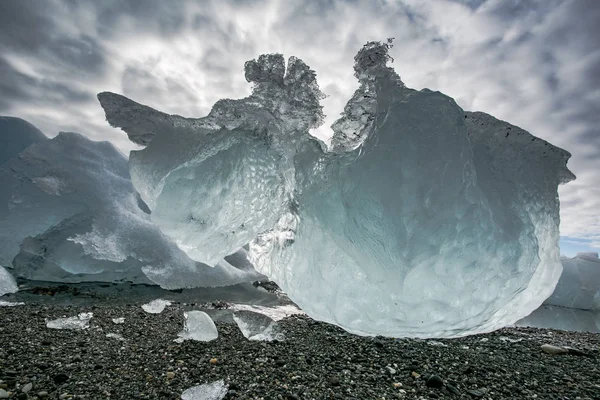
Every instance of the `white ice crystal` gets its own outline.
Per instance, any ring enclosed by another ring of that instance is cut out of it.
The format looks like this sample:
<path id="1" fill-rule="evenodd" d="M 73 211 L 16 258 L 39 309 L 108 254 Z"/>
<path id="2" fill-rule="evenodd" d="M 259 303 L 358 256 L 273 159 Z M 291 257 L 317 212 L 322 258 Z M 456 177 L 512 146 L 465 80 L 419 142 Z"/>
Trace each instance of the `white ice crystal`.
<path id="1" fill-rule="evenodd" d="M 218 338 L 218 331 L 213 321 L 207 313 L 200 311 L 191 311 L 183 313 L 185 321 L 183 330 L 178 335 L 178 339 L 174 340 L 180 343 L 186 340 L 205 341 L 211 341 Z"/>
<path id="2" fill-rule="evenodd" d="M 195 386 L 185 390 L 182 394 L 181 397 L 182 400 L 221 400 L 226 396 L 228 391 L 228 387 L 223 380 L 219 380 L 211 383 Z"/>
<path id="3" fill-rule="evenodd" d="M 89 323 L 93 316 L 93 313 L 90 312 L 86 313 L 81 313 L 76 316 L 70 317 L 59 318 L 54 320 L 46 320 L 46 327 L 51 329 L 80 330 L 89 328 Z"/>
<path id="4" fill-rule="evenodd" d="M 146 147 L 130 155 L 130 169 L 134 185 L 150 208 L 152 221 L 193 259 L 213 264 L 249 241 L 249 258 L 258 270 L 279 284 L 295 303 L 314 318 L 336 324 L 352 332 L 365 335 L 451 337 L 492 330 L 515 322 L 538 307 L 552 292 L 561 272 L 558 247 L 559 206 L 557 186 L 575 178 L 565 166 L 571 154 L 506 122 L 478 112 L 465 112 L 448 96 L 426 89 L 419 91 L 407 88 L 388 64 L 390 43 L 370 42 L 356 55 L 354 70 L 360 86 L 333 127 L 334 134 L 329 151 L 307 132 L 321 123 L 320 91 L 313 71 L 293 56 L 286 66 L 282 55 L 264 55 L 246 64 L 246 79 L 254 84 L 253 94 L 246 99 L 218 101 L 206 118 L 192 119 L 167 115 L 110 92 L 98 95 L 110 124 L 123 129 L 133 141 Z"/>
<path id="5" fill-rule="evenodd" d="M 154 314 L 158 314 L 164 311 L 165 307 L 170 306 L 171 302 L 167 300 L 161 299 L 156 299 L 152 301 L 141 306 L 144 311 L 148 313 Z"/>

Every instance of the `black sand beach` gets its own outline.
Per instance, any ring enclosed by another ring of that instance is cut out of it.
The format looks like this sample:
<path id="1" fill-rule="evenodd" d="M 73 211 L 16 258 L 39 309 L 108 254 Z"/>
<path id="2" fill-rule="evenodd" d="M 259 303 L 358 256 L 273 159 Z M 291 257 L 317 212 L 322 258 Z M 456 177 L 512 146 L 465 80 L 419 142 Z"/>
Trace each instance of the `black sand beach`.
<path id="1" fill-rule="evenodd" d="M 28 304 L 14 307 L 0 307 L 0 397 L 20 399 L 179 399 L 183 391 L 192 386 L 222 379 L 230 387 L 226 399 L 495 399 L 600 399 L 600 334 L 528 328 L 509 328 L 487 334 L 448 340 L 425 340 L 358 337 L 331 325 L 314 321 L 304 316 L 292 316 L 279 322 L 287 338 L 279 342 L 258 342 L 245 339 L 227 310 L 206 310 L 216 320 L 219 338 L 210 342 L 186 341 L 180 344 L 173 342 L 183 327 L 183 311 L 211 307 L 211 303 L 176 301 L 159 314 L 147 314 L 140 306 L 147 298 L 128 301 L 126 297 L 115 303 L 90 299 L 69 306 L 68 300 L 72 293 L 62 296 L 35 295 L 29 291 L 5 300 L 29 300 Z M 47 329 L 44 320 L 76 315 L 82 312 L 93 312 L 89 329 L 78 331 Z M 543 344 L 570 346 L 585 354 L 550 355 L 541 350 Z M 111 319 L 125 317 L 124 324 L 114 324 Z M 109 333 L 121 334 L 124 340 L 108 337 Z"/>

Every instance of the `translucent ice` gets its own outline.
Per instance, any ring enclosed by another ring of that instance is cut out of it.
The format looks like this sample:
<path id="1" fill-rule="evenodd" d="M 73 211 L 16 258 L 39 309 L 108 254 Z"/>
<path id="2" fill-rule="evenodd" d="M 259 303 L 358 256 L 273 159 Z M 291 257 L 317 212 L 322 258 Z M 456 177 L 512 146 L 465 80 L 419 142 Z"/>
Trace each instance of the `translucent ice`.
<path id="1" fill-rule="evenodd" d="M 164 311 L 165 307 L 170 306 L 171 302 L 167 300 L 160 299 L 156 299 L 154 300 L 141 306 L 144 311 L 148 313 L 154 314 L 158 314 Z"/>
<path id="2" fill-rule="evenodd" d="M 246 311 L 241 311 L 234 313 L 233 318 L 246 339 L 258 341 L 264 341 L 283 340 L 284 336 L 280 329 L 279 325 L 273 320 L 263 314 Z"/>
<path id="3" fill-rule="evenodd" d="M 552 295 L 546 300 L 546 304 L 572 308 L 592 310 L 600 310 L 600 260 L 597 253 L 578 253 L 575 258 L 562 258 L 563 271 L 559 281 Z"/>
<path id="4" fill-rule="evenodd" d="M 138 283 L 156 283 L 167 288 L 228 285 L 255 279 L 262 276 L 249 267 L 244 255 L 235 259 L 245 261 L 240 268 L 223 260 L 214 268 L 192 260 L 158 229 L 150 220 L 149 211 L 131 184 L 127 158 L 108 142 L 94 142 L 79 134 L 62 132 L 57 137 L 32 144 L 0 166 L 0 264 L 13 266 L 15 275 L 31 279 L 68 282 L 95 281 L 130 281 Z M 7 127 L 0 118 L 0 131 Z"/>
<path id="5" fill-rule="evenodd" d="M 18 291 L 18 287 L 12 275 L 4 268 L 0 265 L 0 296 L 10 293 L 14 293 Z"/>
<path id="6" fill-rule="evenodd" d="M 59 318 L 54 320 L 46 321 L 47 328 L 54 329 L 79 330 L 81 330 L 89 328 L 89 324 L 92 317 L 93 317 L 93 313 L 89 312 L 90 313 L 81 313 L 76 316 L 71 317 Z"/>
<path id="7" fill-rule="evenodd" d="M 218 331 L 212 319 L 205 312 L 199 311 L 190 311 L 184 313 L 184 319 L 185 319 L 183 331 L 178 334 L 178 339 L 175 340 L 180 343 L 185 340 L 206 341 L 214 340 L 218 338 Z"/>
<path id="8" fill-rule="evenodd" d="M 211 383 L 195 386 L 185 390 L 182 394 L 181 397 L 182 400 L 221 400 L 226 396 L 228 391 L 228 387 L 223 380 L 219 380 Z"/>
<path id="9" fill-rule="evenodd" d="M 371 42 L 357 53 L 354 70 L 360 86 L 347 104 L 340 119 L 332 127 L 334 133 L 329 150 L 307 133 L 321 122 L 320 91 L 313 71 L 292 56 L 286 67 L 281 55 L 265 55 L 246 63 L 246 79 L 255 85 L 250 98 L 218 101 L 205 119 L 191 119 L 167 115 L 110 92 L 98 95 L 110 124 L 125 130 L 133 141 L 147 147 L 130 155 L 132 182 L 152 211 L 152 220 L 193 259 L 213 264 L 249 241 L 249 258 L 260 271 L 279 284 L 302 309 L 315 318 L 340 325 L 351 332 L 369 335 L 443 337 L 487 331 L 510 324 L 534 310 L 551 294 L 561 272 L 558 248 L 559 203 L 556 186 L 575 178 L 565 166 L 570 154 L 512 125 L 482 113 L 465 112 L 450 97 L 426 89 L 419 91 L 407 88 L 387 62 L 390 44 Z"/>

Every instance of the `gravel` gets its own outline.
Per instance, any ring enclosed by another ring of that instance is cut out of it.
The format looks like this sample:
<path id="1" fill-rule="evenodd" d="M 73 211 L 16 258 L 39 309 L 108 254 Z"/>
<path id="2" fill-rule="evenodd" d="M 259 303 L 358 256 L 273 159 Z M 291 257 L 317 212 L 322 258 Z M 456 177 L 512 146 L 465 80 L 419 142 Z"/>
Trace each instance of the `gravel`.
<path id="1" fill-rule="evenodd" d="M 569 332 L 529 328 L 510 328 L 487 334 L 448 340 L 426 340 L 359 337 L 348 333 L 334 326 L 312 320 L 305 316 L 293 316 L 279 322 L 286 338 L 282 341 L 260 342 L 246 340 L 235 324 L 222 318 L 216 322 L 219 338 L 210 342 L 174 342 L 183 326 L 183 312 L 192 309 L 189 304 L 175 302 L 159 314 L 148 314 L 138 305 L 94 305 L 35 304 L 13 307 L 0 307 L 0 398 L 27 399 L 180 399 L 182 393 L 190 387 L 223 379 L 228 386 L 228 399 L 570 399 L 600 399 L 600 334 Z M 44 320 L 76 315 L 85 312 L 94 312 L 89 329 L 75 331 L 47 329 Z M 577 350 L 562 354 L 548 354 L 540 347 L 546 344 Z M 124 324 L 114 324 L 112 319 L 125 317 Z M 121 335 L 125 340 L 106 337 L 110 333 Z"/>

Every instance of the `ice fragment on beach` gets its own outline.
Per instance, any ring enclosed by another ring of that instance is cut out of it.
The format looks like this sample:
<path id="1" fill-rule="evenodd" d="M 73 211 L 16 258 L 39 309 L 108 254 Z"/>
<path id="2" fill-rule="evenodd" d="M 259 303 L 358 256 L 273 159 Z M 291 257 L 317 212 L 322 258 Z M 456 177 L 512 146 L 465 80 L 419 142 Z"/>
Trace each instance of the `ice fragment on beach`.
<path id="1" fill-rule="evenodd" d="M 118 318 L 113 318 L 112 321 L 114 324 L 123 324 L 125 320 L 125 318 L 124 317 L 120 317 Z"/>
<path id="2" fill-rule="evenodd" d="M 233 318 L 245 338 L 256 341 L 264 341 L 283 340 L 284 336 L 278 324 L 266 315 L 248 311 L 239 311 L 234 313 Z"/>
<path id="3" fill-rule="evenodd" d="M 23 302 L 12 302 L 1 300 L 0 301 L 0 307 L 11 307 L 25 305 L 25 303 Z"/>
<path id="4" fill-rule="evenodd" d="M 223 399 L 226 395 L 228 391 L 228 385 L 225 384 L 223 380 L 219 380 L 211 383 L 195 386 L 185 390 L 181 396 L 181 400 L 219 400 Z"/>
<path id="5" fill-rule="evenodd" d="M 4 267 L 0 266 L 0 296 L 11 293 L 14 293 L 18 291 L 18 287 L 14 278 Z"/>
<path id="6" fill-rule="evenodd" d="M 126 340 L 122 335 L 115 333 L 109 333 L 105 335 L 108 338 L 112 338 L 116 339 L 120 341 L 124 341 Z"/>
<path id="7" fill-rule="evenodd" d="M 81 313 L 76 316 L 72 317 L 59 318 L 54 320 L 46 320 L 46 324 L 47 328 L 54 329 L 81 330 L 89 328 L 90 321 L 94 314 L 90 312 L 88 313 Z"/>
<path id="8" fill-rule="evenodd" d="M 143 310 L 147 312 L 148 313 L 154 314 L 158 314 L 162 312 L 165 308 L 166 306 L 170 306 L 171 302 L 167 300 L 159 299 L 157 299 L 141 306 Z"/>
<path id="9" fill-rule="evenodd" d="M 264 315 L 275 321 L 278 321 L 290 316 L 295 315 L 304 315 L 306 314 L 295 305 L 286 305 L 270 307 L 256 305 L 238 304 L 232 304 L 229 308 L 234 311 L 248 311 Z"/>
<path id="10" fill-rule="evenodd" d="M 207 313 L 200 311 L 190 311 L 184 313 L 184 326 L 183 331 L 178 334 L 178 338 L 174 340 L 179 343 L 183 342 L 184 340 L 207 341 L 218 339 L 218 331 L 213 321 Z"/>

